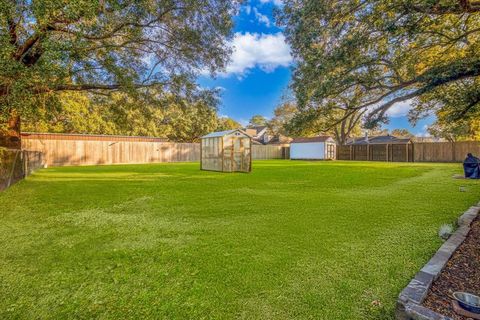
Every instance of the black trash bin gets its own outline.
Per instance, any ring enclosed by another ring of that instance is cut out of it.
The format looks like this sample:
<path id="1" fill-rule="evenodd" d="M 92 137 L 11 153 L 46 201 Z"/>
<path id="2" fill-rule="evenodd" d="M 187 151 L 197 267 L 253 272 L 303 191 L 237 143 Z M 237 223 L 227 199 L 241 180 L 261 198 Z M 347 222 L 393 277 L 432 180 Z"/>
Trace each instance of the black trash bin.
<path id="1" fill-rule="evenodd" d="M 480 159 L 474 156 L 470 153 L 469 153 L 463 163 L 464 170 L 465 174 L 465 178 L 476 179 L 480 179 Z"/>

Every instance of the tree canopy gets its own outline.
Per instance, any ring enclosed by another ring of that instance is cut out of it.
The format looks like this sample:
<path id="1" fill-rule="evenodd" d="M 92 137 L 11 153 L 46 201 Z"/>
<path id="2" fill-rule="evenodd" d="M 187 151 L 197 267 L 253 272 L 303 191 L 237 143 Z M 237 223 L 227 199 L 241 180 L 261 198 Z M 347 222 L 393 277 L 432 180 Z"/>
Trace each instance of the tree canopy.
<path id="1" fill-rule="evenodd" d="M 94 95 L 84 92 L 61 92 L 53 105 L 49 105 L 39 108 L 35 114 L 25 116 L 23 120 L 24 131 L 88 134 L 99 134 L 145 136 L 155 136 L 166 137 L 173 141 L 184 142 L 191 142 L 198 141 L 201 136 L 216 130 L 222 130 L 226 123 L 234 125 L 235 121 L 231 119 L 218 118 L 216 107 L 218 103 L 216 96 L 207 91 L 191 100 L 182 99 L 170 94 L 140 94 L 134 97 L 124 93 L 116 92 L 108 96 Z"/>
<path id="2" fill-rule="evenodd" d="M 23 1 L 0 0 L 0 106 L 3 114 L 12 109 L 24 113 L 37 107 L 39 99 L 45 99 L 44 95 L 60 91 L 86 91 L 123 90 L 131 92 L 138 88 L 154 88 L 174 92 L 186 93 L 196 88 L 190 80 L 200 71 L 214 72 L 225 67 L 231 49 L 225 44 L 231 35 L 232 24 L 232 13 L 236 10 L 237 2 L 216 0 L 201 1 L 195 0 L 153 0 L 121 1 L 117 0 Z"/>
<path id="3" fill-rule="evenodd" d="M 393 129 L 390 134 L 397 137 L 413 138 L 415 136 L 409 130 L 404 128 L 399 128 L 401 129 Z"/>
<path id="4" fill-rule="evenodd" d="M 249 125 L 252 126 L 262 126 L 267 124 L 267 120 L 264 116 L 260 115 L 253 115 L 249 121 Z"/>
<path id="5" fill-rule="evenodd" d="M 219 117 L 218 122 L 217 131 L 225 131 L 229 130 L 238 129 L 242 127 L 240 123 L 239 123 L 235 120 L 229 117 Z"/>
<path id="6" fill-rule="evenodd" d="M 436 116 L 436 120 L 429 130 L 432 135 L 453 141 L 458 140 L 476 140 L 480 139 L 480 77 L 472 79 L 464 79 L 436 89 L 417 100 L 414 108 L 411 113 L 411 117 L 413 121 L 419 118 L 433 114 Z"/>
<path id="7" fill-rule="evenodd" d="M 480 6 L 474 6 L 473 1 L 453 0 L 344 0 L 340 1 L 318 0 L 285 0 L 285 5 L 279 16 L 280 24 L 284 26 L 288 41 L 298 62 L 293 77 L 293 87 L 301 110 L 312 108 L 347 110 L 346 117 L 358 110 L 368 110 L 367 126 L 373 127 L 382 122 L 387 122 L 386 112 L 394 103 L 414 99 L 419 99 L 447 85 L 466 79 L 476 79 L 480 74 Z"/>
<path id="8" fill-rule="evenodd" d="M 289 133 L 287 129 L 288 124 L 291 122 L 298 110 L 294 102 L 288 101 L 290 102 L 284 102 L 277 106 L 274 110 L 274 115 L 267 124 L 268 128 L 271 133 L 275 135 L 279 134 L 284 135 L 288 135 Z"/>

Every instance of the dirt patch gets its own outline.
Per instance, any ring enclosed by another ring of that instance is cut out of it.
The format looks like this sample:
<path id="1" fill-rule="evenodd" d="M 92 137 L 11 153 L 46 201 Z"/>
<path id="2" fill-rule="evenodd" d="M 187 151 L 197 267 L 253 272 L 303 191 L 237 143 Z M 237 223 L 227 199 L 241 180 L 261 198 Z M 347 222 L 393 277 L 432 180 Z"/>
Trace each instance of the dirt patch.
<path id="1" fill-rule="evenodd" d="M 470 232 L 467 237 L 454 254 L 430 289 L 423 305 L 432 310 L 457 320 L 466 320 L 470 318 L 459 315 L 453 310 L 452 303 L 452 294 L 456 291 L 464 291 L 472 293 L 476 295 L 480 295 L 480 219 L 478 216 L 472 223 Z"/>

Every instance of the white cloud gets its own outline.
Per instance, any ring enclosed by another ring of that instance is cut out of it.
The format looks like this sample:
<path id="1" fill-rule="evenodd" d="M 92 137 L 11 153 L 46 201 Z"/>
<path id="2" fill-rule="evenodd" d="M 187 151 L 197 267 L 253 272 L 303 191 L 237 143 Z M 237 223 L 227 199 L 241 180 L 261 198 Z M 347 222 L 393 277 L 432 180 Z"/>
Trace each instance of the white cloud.
<path id="1" fill-rule="evenodd" d="M 284 5 L 283 4 L 283 0 L 260 0 L 261 3 L 272 3 L 278 6 Z"/>
<path id="2" fill-rule="evenodd" d="M 240 119 L 235 120 L 242 125 L 244 127 L 248 126 L 249 122 L 249 120 L 247 119 L 242 118 Z"/>
<path id="3" fill-rule="evenodd" d="M 285 40 L 285 36 L 281 33 L 273 34 L 268 34 L 248 33 L 243 34 L 241 33 L 236 33 L 231 43 L 233 50 L 230 64 L 227 67 L 224 76 L 234 74 L 241 76 L 251 69 L 258 67 L 267 72 L 272 72 L 279 67 L 286 67 L 290 65 L 292 60 L 290 49 Z"/>
<path id="4" fill-rule="evenodd" d="M 272 26 L 271 25 L 270 19 L 265 15 L 259 12 L 257 8 L 255 7 L 253 7 L 253 12 L 258 22 L 264 24 L 268 27 Z"/>
<path id="5" fill-rule="evenodd" d="M 431 135 L 428 131 L 429 127 L 428 125 L 424 125 L 422 128 L 422 130 L 417 134 L 416 135 L 416 136 L 421 137 L 431 137 Z"/>
<path id="6" fill-rule="evenodd" d="M 394 104 L 392 107 L 390 107 L 386 114 L 389 116 L 394 118 L 399 117 L 405 116 L 408 114 L 412 107 L 412 100 L 408 100 Z"/>

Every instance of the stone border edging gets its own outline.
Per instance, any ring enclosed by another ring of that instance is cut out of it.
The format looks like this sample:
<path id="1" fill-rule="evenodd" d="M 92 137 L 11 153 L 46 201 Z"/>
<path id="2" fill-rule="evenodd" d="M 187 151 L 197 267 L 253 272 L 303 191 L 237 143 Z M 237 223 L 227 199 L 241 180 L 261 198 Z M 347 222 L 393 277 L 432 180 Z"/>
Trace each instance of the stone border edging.
<path id="1" fill-rule="evenodd" d="M 452 319 L 437 313 L 421 305 L 426 297 L 433 282 L 439 275 L 452 255 L 463 242 L 470 231 L 470 225 L 480 212 L 480 202 L 475 206 L 471 207 L 458 218 L 458 228 L 439 249 L 429 261 L 416 275 L 411 281 L 405 289 L 401 292 L 397 301 L 396 316 L 397 320 L 450 320 Z"/>

